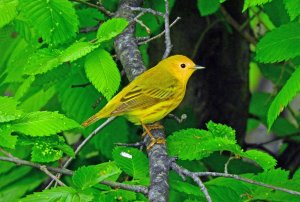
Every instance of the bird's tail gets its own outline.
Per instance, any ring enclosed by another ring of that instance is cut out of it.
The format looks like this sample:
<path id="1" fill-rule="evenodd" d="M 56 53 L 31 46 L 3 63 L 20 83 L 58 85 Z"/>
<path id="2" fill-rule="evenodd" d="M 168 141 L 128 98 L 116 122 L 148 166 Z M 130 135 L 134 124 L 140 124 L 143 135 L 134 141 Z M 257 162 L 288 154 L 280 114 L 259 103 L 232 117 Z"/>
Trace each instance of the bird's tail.
<path id="1" fill-rule="evenodd" d="M 99 120 L 100 119 L 104 117 L 100 116 L 99 115 L 98 113 L 92 116 L 81 124 L 83 127 L 87 127 L 92 124 Z"/>

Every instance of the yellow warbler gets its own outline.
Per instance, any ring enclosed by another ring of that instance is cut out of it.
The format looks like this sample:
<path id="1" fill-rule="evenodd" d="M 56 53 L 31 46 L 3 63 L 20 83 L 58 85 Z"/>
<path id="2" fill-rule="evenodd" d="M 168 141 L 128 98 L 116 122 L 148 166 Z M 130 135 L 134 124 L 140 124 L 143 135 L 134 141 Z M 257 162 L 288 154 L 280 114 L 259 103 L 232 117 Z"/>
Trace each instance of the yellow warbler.
<path id="1" fill-rule="evenodd" d="M 137 77 L 108 102 L 106 106 L 97 113 L 81 124 L 86 127 L 100 119 L 107 117 L 124 116 L 130 121 L 137 125 L 142 125 L 153 141 L 154 139 L 149 130 L 144 124 L 147 124 L 155 122 L 163 118 L 179 105 L 184 97 L 188 80 L 192 74 L 197 69 L 202 69 L 205 67 L 196 66 L 191 59 L 181 55 L 174 55 L 163 60 L 154 67 L 146 71 Z"/>
<path id="2" fill-rule="evenodd" d="M 163 118 L 179 105 L 183 98 L 185 93 L 188 80 L 192 74 L 197 69 L 202 69 L 205 67 L 197 66 L 187 57 L 180 55 L 174 55 L 163 60 L 154 67 L 146 71 L 137 77 L 108 102 L 106 106 L 97 113 L 84 122 L 82 125 L 86 127 L 100 119 L 107 117 L 118 116 L 124 115 L 127 119 L 137 125 L 153 123 Z"/>

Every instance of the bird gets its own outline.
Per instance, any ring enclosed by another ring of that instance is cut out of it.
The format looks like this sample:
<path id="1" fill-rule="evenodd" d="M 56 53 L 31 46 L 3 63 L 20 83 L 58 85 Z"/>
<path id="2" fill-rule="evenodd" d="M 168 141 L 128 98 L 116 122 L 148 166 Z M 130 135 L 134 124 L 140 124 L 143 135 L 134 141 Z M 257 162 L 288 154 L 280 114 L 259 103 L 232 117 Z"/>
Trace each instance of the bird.
<path id="1" fill-rule="evenodd" d="M 149 69 L 138 76 L 117 94 L 97 113 L 82 123 L 82 126 L 86 127 L 99 120 L 100 119 L 119 116 L 124 116 L 131 122 L 137 125 L 142 125 L 146 133 L 150 136 L 151 140 L 150 148 L 155 144 L 165 144 L 164 140 L 160 139 L 155 139 L 151 133 L 149 127 L 145 124 L 151 124 L 164 118 L 180 104 L 184 97 L 188 81 L 192 74 L 198 69 L 204 69 L 204 67 L 196 65 L 192 60 L 185 56 L 181 55 L 174 55 L 160 61 L 157 65 Z"/>

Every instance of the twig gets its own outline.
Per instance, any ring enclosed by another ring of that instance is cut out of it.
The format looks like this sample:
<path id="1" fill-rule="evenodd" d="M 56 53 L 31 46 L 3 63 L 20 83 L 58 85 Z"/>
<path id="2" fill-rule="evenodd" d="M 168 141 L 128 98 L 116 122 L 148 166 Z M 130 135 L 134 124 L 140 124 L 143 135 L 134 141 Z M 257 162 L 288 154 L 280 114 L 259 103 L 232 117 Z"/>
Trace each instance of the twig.
<path id="1" fill-rule="evenodd" d="M 67 186 L 54 175 L 50 172 L 49 171 L 45 165 L 41 165 L 43 166 L 40 166 L 40 170 L 44 172 L 46 174 L 51 178 L 57 182 L 60 186 Z"/>
<path id="2" fill-rule="evenodd" d="M 103 182 L 99 182 L 102 184 L 110 186 L 110 187 L 119 188 L 126 190 L 132 191 L 137 193 L 141 193 L 145 195 L 149 194 L 148 193 L 148 188 L 144 186 L 138 185 L 132 185 L 115 182 L 109 181 L 101 181 Z"/>
<path id="3" fill-rule="evenodd" d="M 146 31 L 149 35 L 151 33 L 151 29 L 141 21 L 137 19 L 135 21 L 139 24 L 144 28 L 145 28 Z"/>
<path id="4" fill-rule="evenodd" d="M 229 157 L 227 161 L 224 166 L 224 173 L 228 174 L 228 166 L 231 160 L 235 158 L 233 157 Z"/>
<path id="5" fill-rule="evenodd" d="M 90 3 L 86 1 L 78 0 L 72 0 L 72 1 L 87 5 L 87 6 L 98 9 L 99 10 L 105 14 L 106 15 L 110 17 L 113 17 L 114 15 L 115 14 L 109 11 L 105 8 L 104 7 L 103 5 L 98 2 L 97 5 Z"/>
<path id="6" fill-rule="evenodd" d="M 179 124 L 186 120 L 187 119 L 187 115 L 186 114 L 182 114 L 180 118 L 177 116 L 173 114 L 168 114 L 168 117 L 171 118 L 175 119 Z"/>
<path id="7" fill-rule="evenodd" d="M 295 195 L 299 195 L 300 197 L 300 192 L 292 190 L 291 190 L 284 188 L 271 185 L 256 181 L 246 178 L 238 176 L 238 175 L 222 173 L 212 172 L 195 172 L 196 175 L 200 177 L 203 176 L 221 177 L 232 178 L 236 180 L 237 180 L 260 186 L 268 188 L 275 190 L 283 191 L 284 192 Z"/>
<path id="8" fill-rule="evenodd" d="M 24 165 L 34 167 L 40 169 L 42 165 L 37 163 L 35 163 L 28 161 L 20 159 L 16 157 L 8 157 L 0 156 L 0 160 L 14 163 L 18 165 Z M 72 171 L 71 171 L 67 169 L 61 168 L 57 168 L 49 166 L 46 166 L 47 170 L 57 173 L 61 173 L 67 175 L 72 175 Z"/>
<path id="9" fill-rule="evenodd" d="M 206 27 L 202 32 L 199 38 L 196 43 L 193 51 L 192 56 L 192 57 L 190 58 L 195 59 L 195 57 L 200 46 L 205 36 L 209 30 L 213 28 L 216 24 L 223 21 L 222 19 L 218 19 L 214 21 L 213 22 L 208 24 L 208 26 L 206 26 Z"/>
<path id="10" fill-rule="evenodd" d="M 82 33 L 87 33 L 97 31 L 99 29 L 99 25 L 97 25 L 95 26 L 89 27 L 81 28 L 79 32 Z"/>
<path id="11" fill-rule="evenodd" d="M 141 141 L 143 142 L 129 143 L 115 143 L 115 145 L 120 146 L 132 147 L 139 148 L 143 147 L 145 144 L 145 142 Z"/>
<path id="12" fill-rule="evenodd" d="M 107 125 L 113 120 L 115 119 L 115 117 L 111 117 L 109 118 L 97 128 L 84 139 L 84 141 L 82 141 L 76 149 L 74 153 L 75 153 L 76 156 L 81 150 L 89 141 L 91 139 L 102 129 Z M 70 163 L 72 162 L 73 158 L 71 157 L 69 157 L 65 162 L 62 167 L 63 168 L 67 168 Z M 51 187 L 51 186 L 54 182 L 54 180 L 53 180 L 47 185 L 46 189 L 47 188 Z M 61 173 L 57 176 L 57 177 L 59 180 L 62 174 Z"/>
<path id="13" fill-rule="evenodd" d="M 212 200 L 209 194 L 207 189 L 197 174 L 198 173 L 192 172 L 186 169 L 181 167 L 174 162 L 171 163 L 171 168 L 175 171 L 181 176 L 188 176 L 192 178 L 198 185 L 203 193 L 205 197 L 208 202 L 211 202 Z M 182 179 L 185 180 L 185 178 Z"/>
<path id="14" fill-rule="evenodd" d="M 63 168 L 57 168 L 40 164 L 20 159 L 16 157 L 6 157 L 0 156 L 0 160 L 14 163 L 18 165 L 30 166 L 31 167 L 37 168 L 43 171 L 44 172 L 49 172 L 49 170 L 54 172 L 63 174 L 68 175 L 73 175 L 73 171 Z M 113 188 L 120 188 L 126 190 L 142 193 L 146 195 L 147 195 L 148 191 L 148 188 L 144 186 L 138 185 L 130 185 L 117 182 L 114 182 L 105 180 L 100 182 L 102 184 L 107 185 Z M 51 176 L 51 179 L 53 177 L 57 178 L 55 176 Z"/>
<path id="15" fill-rule="evenodd" d="M 76 149 L 74 153 L 75 153 L 76 156 L 81 150 L 89 141 L 91 139 L 102 129 L 107 125 L 113 120 L 115 119 L 115 117 L 111 117 L 109 118 L 97 128 L 84 139 L 85 140 L 81 142 L 81 143 Z M 68 157 L 70 158 L 64 163 L 63 168 L 65 168 L 70 164 L 73 159 L 72 157 Z"/>
<path id="16" fill-rule="evenodd" d="M 165 34 L 165 30 L 163 31 L 157 35 L 146 40 L 138 43 L 138 45 L 141 45 L 149 43 L 149 42 L 158 38 L 159 38 Z M 169 27 L 171 28 L 172 26 L 178 22 L 181 18 L 179 17 L 177 17 L 170 25 Z"/>
<path id="17" fill-rule="evenodd" d="M 0 152 L 1 152 L 8 157 L 9 157 L 13 158 L 12 154 L 8 152 L 1 148 L 0 147 Z"/>
<path id="18" fill-rule="evenodd" d="M 250 43 L 255 45 L 257 42 L 257 41 L 254 37 L 249 34 L 249 32 L 245 32 L 241 29 L 241 25 L 233 18 L 231 16 L 226 10 L 222 5 L 220 9 L 226 20 L 238 33 Z"/>
<path id="19" fill-rule="evenodd" d="M 150 8 L 134 7 L 130 7 L 129 6 L 130 10 L 135 11 L 139 11 L 145 13 L 151 13 L 151 14 L 159 16 L 164 17 L 164 13 L 154 10 Z"/>
<path id="20" fill-rule="evenodd" d="M 165 13 L 164 17 L 165 31 L 165 42 L 166 48 L 162 58 L 163 59 L 167 58 L 169 56 L 172 49 L 171 39 L 170 35 L 170 31 L 169 14 L 169 0 L 165 0 Z"/>

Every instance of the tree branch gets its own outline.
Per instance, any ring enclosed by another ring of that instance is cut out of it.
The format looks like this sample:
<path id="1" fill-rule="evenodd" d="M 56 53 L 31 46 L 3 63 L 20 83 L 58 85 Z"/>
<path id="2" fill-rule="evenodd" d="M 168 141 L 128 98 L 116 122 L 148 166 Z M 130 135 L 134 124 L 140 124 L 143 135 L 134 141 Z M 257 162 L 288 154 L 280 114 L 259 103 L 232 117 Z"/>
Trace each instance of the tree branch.
<path id="1" fill-rule="evenodd" d="M 148 195 L 149 201 L 168 201 L 169 188 L 168 181 L 169 162 L 166 150 L 166 146 L 161 144 L 156 144 L 148 151 L 148 155 L 150 163 L 150 175 L 151 183 Z M 137 76 L 146 70 L 145 69 L 135 36 L 135 24 L 131 23 L 125 30 L 125 31 L 116 38 L 114 44 L 117 55 L 120 60 L 123 67 L 130 82 Z M 130 22 L 135 18 L 135 14 L 129 7 L 138 7 L 142 4 L 142 0 L 121 0 L 118 9 L 116 13 L 116 17 L 121 17 L 126 19 Z M 159 129 L 151 130 L 151 132 L 155 138 L 165 138 L 164 130 Z M 150 145 L 150 138 L 146 137 L 145 139 L 146 145 Z"/>
<path id="2" fill-rule="evenodd" d="M 188 176 L 192 178 L 198 185 L 203 193 L 205 197 L 208 202 L 211 202 L 212 200 L 209 194 L 207 189 L 197 174 L 186 169 L 181 167 L 174 162 L 171 163 L 171 168 L 179 174 L 183 179 L 184 181 L 185 179 L 186 178 L 181 176 Z"/>
<path id="3" fill-rule="evenodd" d="M 98 5 L 90 3 L 86 1 L 78 0 L 72 0 L 72 1 L 87 5 L 87 6 L 98 9 L 98 10 L 102 12 L 106 15 L 110 17 L 111 17 L 115 14 L 111 12 L 106 9 L 102 4 L 98 3 L 96 4 Z"/>
<path id="4" fill-rule="evenodd" d="M 58 168 L 50 166 L 48 166 L 20 159 L 11 155 L 10 156 L 12 157 L 6 157 L 0 156 L 0 161 L 5 161 L 14 163 L 17 165 L 23 165 L 32 167 L 37 168 L 41 170 L 47 174 L 52 175 L 51 178 L 53 177 L 56 179 L 58 178 L 52 174 L 48 171 L 50 171 L 62 174 L 69 175 L 73 175 L 73 171 L 69 170 L 65 168 Z M 148 193 L 148 188 L 144 186 L 138 185 L 130 185 L 117 182 L 109 181 L 105 180 L 100 182 L 102 184 L 109 186 L 113 188 L 120 188 L 126 190 L 142 193 L 145 195 L 149 194 Z M 59 180 L 62 184 L 60 185 L 65 186 L 60 180 Z"/>
<path id="5" fill-rule="evenodd" d="M 16 157 L 8 157 L 0 156 L 0 161 L 5 161 L 15 163 L 17 165 L 24 165 L 36 168 L 41 169 L 42 164 L 35 163 L 28 161 L 20 159 Z M 47 170 L 57 173 L 59 173 L 67 175 L 72 175 L 72 171 L 69 170 L 64 168 L 59 168 L 48 166 L 46 166 Z"/>
<path id="6" fill-rule="evenodd" d="M 149 43 L 149 42 L 158 38 L 159 38 L 165 34 L 165 30 L 162 31 L 162 32 L 157 35 L 154 36 L 145 40 L 141 41 L 139 41 L 138 45 L 141 45 Z M 182 18 L 178 17 L 170 24 L 169 28 L 170 28 L 175 24 Z"/>
<path id="7" fill-rule="evenodd" d="M 212 172 L 197 172 L 196 175 L 200 177 L 200 176 L 204 176 L 221 177 L 232 178 L 236 180 L 245 182 L 256 185 L 268 188 L 275 190 L 283 191 L 284 192 L 295 195 L 299 195 L 300 197 L 300 192 L 292 190 L 291 190 L 284 188 L 275 186 L 260 182 L 246 178 L 238 176 L 238 175 L 222 173 Z"/>
<path id="8" fill-rule="evenodd" d="M 249 34 L 249 32 L 244 32 L 241 28 L 242 26 L 233 18 L 231 16 L 226 10 L 222 5 L 220 9 L 226 20 L 240 35 L 250 43 L 255 45 L 257 42 L 257 41 L 254 37 Z"/>
<path id="9" fill-rule="evenodd" d="M 219 177 L 232 178 L 236 180 L 245 182 L 256 185 L 268 188 L 275 190 L 282 191 L 291 194 L 300 196 L 300 192 L 284 188 L 275 186 L 268 184 L 260 182 L 246 178 L 238 176 L 239 175 L 225 173 L 211 172 L 192 172 L 186 169 L 181 167 L 177 164 L 174 162 L 171 163 L 171 168 L 175 171 L 181 176 L 183 175 L 192 177 L 193 180 L 195 176 L 200 177 L 204 176 Z M 203 193 L 205 191 L 204 189 Z"/>
<path id="10" fill-rule="evenodd" d="M 170 35 L 169 16 L 169 0 L 165 0 L 165 13 L 164 17 L 165 31 L 165 42 L 166 48 L 164 54 L 162 58 L 163 59 L 167 58 L 169 56 L 172 49 L 171 39 Z"/>
<path id="11" fill-rule="evenodd" d="M 77 155 L 81 150 L 90 140 L 91 139 L 102 129 L 106 126 L 113 120 L 116 118 L 114 117 L 110 117 L 90 134 L 82 141 L 76 149 L 75 151 L 75 155 Z M 70 163 L 72 162 L 73 158 L 71 157 L 69 157 L 64 163 L 62 167 L 63 168 L 67 168 Z M 54 180 L 52 180 L 47 186 L 47 188 L 51 187 L 52 183 L 53 185 Z M 62 173 L 60 173 L 57 177 L 59 180 L 62 175 Z"/>

